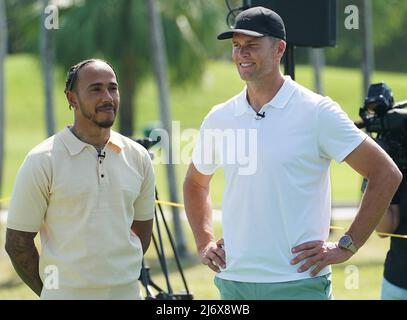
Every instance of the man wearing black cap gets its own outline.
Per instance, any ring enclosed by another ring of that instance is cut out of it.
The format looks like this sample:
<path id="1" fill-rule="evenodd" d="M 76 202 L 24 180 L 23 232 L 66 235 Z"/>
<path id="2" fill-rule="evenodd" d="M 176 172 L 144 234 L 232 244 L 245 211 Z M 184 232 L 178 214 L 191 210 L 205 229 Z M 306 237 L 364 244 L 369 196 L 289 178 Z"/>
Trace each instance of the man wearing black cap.
<path id="1" fill-rule="evenodd" d="M 223 299 L 331 299 L 330 265 L 348 260 L 367 240 L 382 216 L 401 180 L 402 174 L 388 155 L 353 124 L 336 102 L 308 90 L 280 72 L 279 66 L 286 47 L 286 35 L 283 21 L 274 11 L 260 7 L 253 7 L 237 15 L 234 28 L 219 35 L 217 39 L 232 39 L 233 48 L 232 57 L 240 76 L 247 84 L 242 92 L 226 102 L 214 107 L 203 121 L 200 134 L 184 184 L 184 197 L 187 214 L 202 262 L 217 273 L 215 282 Z M 338 162 L 344 161 L 370 181 L 356 217 L 348 230 L 337 243 L 328 243 L 331 203 L 329 169 L 332 158 Z M 219 167 L 224 168 L 225 186 L 222 207 L 222 219 L 223 239 L 215 241 L 212 226 L 212 212 L 209 187 L 212 176 Z"/>

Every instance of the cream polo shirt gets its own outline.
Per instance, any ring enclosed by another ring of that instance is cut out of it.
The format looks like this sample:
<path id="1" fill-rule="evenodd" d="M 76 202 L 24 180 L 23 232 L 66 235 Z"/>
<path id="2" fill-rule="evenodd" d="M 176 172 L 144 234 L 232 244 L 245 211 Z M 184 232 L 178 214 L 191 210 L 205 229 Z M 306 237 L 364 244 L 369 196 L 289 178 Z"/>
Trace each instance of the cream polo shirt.
<path id="1" fill-rule="evenodd" d="M 60 290 L 76 288 L 102 288 L 126 285 L 137 281 L 140 273 L 143 254 L 140 239 L 130 230 L 133 220 L 144 221 L 152 219 L 154 215 L 155 199 L 155 183 L 152 165 L 148 152 L 139 144 L 113 131 L 105 149 L 105 158 L 99 160 L 94 147 L 79 140 L 71 132 L 68 127 L 44 141 L 29 152 L 18 173 L 10 203 L 7 228 L 29 232 L 40 232 L 42 248 L 40 256 L 40 276 L 46 285 L 44 273 L 49 266 L 57 270 Z"/>
<path id="2" fill-rule="evenodd" d="M 262 107 L 259 113 L 265 112 L 265 118 L 258 117 L 246 100 L 246 89 L 225 103 L 214 107 L 204 120 L 192 160 L 197 170 L 206 175 L 213 174 L 219 166 L 224 168 L 225 186 L 222 203 L 222 224 L 226 255 L 226 268 L 216 275 L 224 279 L 247 282 L 282 282 L 310 278 L 309 272 L 297 273 L 298 265 L 291 265 L 290 261 L 295 255 L 290 252 L 292 248 L 301 243 L 313 240 L 327 240 L 329 233 L 331 210 L 331 193 L 329 168 L 331 159 L 340 162 L 366 138 L 365 134 L 358 129 L 339 106 L 329 98 L 318 95 L 285 77 L 284 84 L 272 100 Z M 330 273 L 330 266 L 321 271 L 319 275 Z"/>

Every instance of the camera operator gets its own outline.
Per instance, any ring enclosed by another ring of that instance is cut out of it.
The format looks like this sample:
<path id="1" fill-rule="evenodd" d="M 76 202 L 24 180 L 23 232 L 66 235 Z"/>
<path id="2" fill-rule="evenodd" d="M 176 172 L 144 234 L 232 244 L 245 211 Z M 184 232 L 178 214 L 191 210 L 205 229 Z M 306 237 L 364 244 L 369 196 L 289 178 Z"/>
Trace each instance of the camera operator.
<path id="1" fill-rule="evenodd" d="M 381 291 L 381 299 L 386 300 L 407 300 L 407 276 L 406 272 L 407 268 L 407 239 L 391 237 L 390 244 L 390 248 L 387 254 L 384 266 L 384 272 Z M 407 234 L 407 181 L 404 177 L 395 195 L 389 208 L 376 228 L 376 232 L 403 234 Z M 406 171 L 404 171 L 403 176 L 405 177 Z M 379 235 L 383 238 L 388 236 Z"/>
<path id="2" fill-rule="evenodd" d="M 375 141 L 389 154 L 405 177 L 407 170 L 407 110 L 402 108 L 407 107 L 407 100 L 395 103 L 391 89 L 386 83 L 383 82 L 370 85 L 363 107 L 359 109 L 359 114 L 363 121 L 356 123 L 359 128 L 365 128 L 367 133 L 371 135 L 375 135 Z M 382 281 L 381 298 L 385 300 L 394 299 L 402 299 L 407 300 L 407 277 L 405 272 L 407 269 L 407 239 L 392 236 L 390 248 L 385 261 L 383 283 Z M 404 177 L 393 198 L 389 207 L 379 223 L 375 228 L 377 232 L 388 233 L 407 234 L 407 182 Z M 362 192 L 366 186 L 366 180 L 362 186 Z M 388 237 L 385 235 L 379 235 L 382 237 Z"/>

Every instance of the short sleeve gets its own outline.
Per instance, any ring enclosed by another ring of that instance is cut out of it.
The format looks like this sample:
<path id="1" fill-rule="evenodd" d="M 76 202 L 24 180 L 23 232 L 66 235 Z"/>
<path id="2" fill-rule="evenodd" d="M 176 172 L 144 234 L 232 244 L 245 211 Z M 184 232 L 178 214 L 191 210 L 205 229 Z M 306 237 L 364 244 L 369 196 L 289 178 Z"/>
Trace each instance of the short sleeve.
<path id="1" fill-rule="evenodd" d="M 11 229 L 28 232 L 38 232 L 43 223 L 49 201 L 50 179 L 50 168 L 47 167 L 48 162 L 46 158 L 39 154 L 33 154 L 27 156 L 24 161 L 17 174 L 8 210 L 7 227 Z"/>
<path id="2" fill-rule="evenodd" d="M 217 141 L 217 137 L 219 137 L 219 129 L 215 129 L 212 125 L 210 116 L 207 116 L 202 123 L 198 137 L 192 155 L 192 162 L 197 170 L 201 173 L 205 175 L 212 175 L 220 165 L 220 155 L 218 150 Z"/>
<path id="3" fill-rule="evenodd" d="M 140 193 L 133 205 L 134 209 L 134 220 L 141 221 L 146 221 L 154 218 L 155 202 L 155 179 L 154 172 L 151 160 L 147 150 L 143 156 L 143 162 L 144 178 L 140 189 Z"/>
<path id="4" fill-rule="evenodd" d="M 321 157 L 328 159 L 333 159 L 339 163 L 343 161 L 350 153 L 366 139 L 367 135 L 356 127 L 354 123 L 349 118 L 345 112 L 341 109 L 339 105 L 328 98 L 324 98 L 319 104 L 318 109 L 318 133 L 319 153 Z"/>

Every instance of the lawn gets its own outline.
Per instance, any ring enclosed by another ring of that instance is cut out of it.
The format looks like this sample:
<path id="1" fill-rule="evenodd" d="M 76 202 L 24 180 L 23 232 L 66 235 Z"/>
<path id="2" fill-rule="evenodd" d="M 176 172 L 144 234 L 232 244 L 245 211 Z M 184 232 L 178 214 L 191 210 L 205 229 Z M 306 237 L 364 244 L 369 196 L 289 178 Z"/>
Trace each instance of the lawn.
<path id="1" fill-rule="evenodd" d="M 333 270 L 333 290 L 334 298 L 338 300 L 353 300 L 380 299 L 380 289 L 384 258 L 389 246 L 389 240 L 380 238 L 376 235 L 372 235 L 365 245 L 357 254 L 344 264 L 334 265 Z M 205 266 L 199 263 L 195 254 L 192 235 L 188 228 L 185 224 L 188 247 L 191 256 L 181 261 L 189 289 L 193 294 L 195 299 L 205 300 L 210 299 L 220 299 L 213 281 L 214 273 Z M 36 299 L 35 294 L 21 282 L 13 271 L 9 261 L 0 250 L 0 300 L 7 299 Z M 184 290 L 180 275 L 174 262 L 172 251 L 165 234 L 163 233 L 166 255 L 170 270 L 169 277 L 173 292 L 178 293 Z M 146 255 L 146 264 L 151 267 L 151 279 L 166 292 L 167 290 L 165 279 L 159 265 L 158 258 L 152 245 Z M 333 221 L 333 225 L 347 227 L 350 221 Z M 336 241 L 342 232 L 334 230 L 330 237 L 332 241 Z M 216 223 L 215 233 L 219 236 L 221 232 L 220 224 Z"/>

